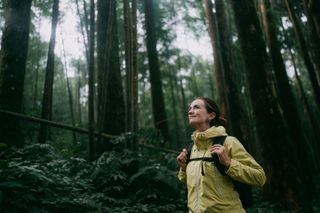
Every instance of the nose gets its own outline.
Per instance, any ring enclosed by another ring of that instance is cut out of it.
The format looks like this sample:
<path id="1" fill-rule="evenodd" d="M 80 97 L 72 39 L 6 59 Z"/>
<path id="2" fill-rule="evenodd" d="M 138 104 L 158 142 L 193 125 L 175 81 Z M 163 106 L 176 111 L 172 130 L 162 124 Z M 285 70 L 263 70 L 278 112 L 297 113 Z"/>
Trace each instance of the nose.
<path id="1" fill-rule="evenodd" d="M 190 108 L 188 112 L 188 115 L 193 114 L 193 108 Z"/>

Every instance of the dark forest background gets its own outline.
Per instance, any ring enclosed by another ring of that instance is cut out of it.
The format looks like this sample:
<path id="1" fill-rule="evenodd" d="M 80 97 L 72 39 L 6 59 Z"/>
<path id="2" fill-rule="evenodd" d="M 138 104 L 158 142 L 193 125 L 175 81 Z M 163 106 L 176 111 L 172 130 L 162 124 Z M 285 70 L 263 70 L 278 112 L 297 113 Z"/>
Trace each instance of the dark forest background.
<path id="1" fill-rule="evenodd" d="M 320 6 L 319 0 L 141 0 L 71 0 L 67 3 L 57 0 L 40 1 L 36 0 L 2 0 L 0 4 L 0 167 L 0 212 L 186 212 L 186 188 L 175 178 L 178 168 L 176 157 L 180 149 L 189 145 L 192 129 L 188 126 L 187 115 L 188 104 L 196 97 L 203 96 L 213 98 L 221 106 L 222 114 L 228 121 L 227 133 L 237 137 L 264 168 L 268 179 L 264 187 L 253 189 L 255 204 L 248 212 L 319 212 L 320 170 Z M 63 4 L 76 11 L 79 57 L 73 57 L 67 54 L 66 45 L 56 46 L 58 38 L 63 41 L 64 37 L 62 25 L 66 20 L 68 9 L 61 9 Z M 204 48 L 212 50 L 212 58 L 208 58 L 184 49 L 175 44 L 184 30 L 193 40 L 211 38 Z M 41 35 L 43 20 L 47 20 L 51 38 L 46 42 Z"/>

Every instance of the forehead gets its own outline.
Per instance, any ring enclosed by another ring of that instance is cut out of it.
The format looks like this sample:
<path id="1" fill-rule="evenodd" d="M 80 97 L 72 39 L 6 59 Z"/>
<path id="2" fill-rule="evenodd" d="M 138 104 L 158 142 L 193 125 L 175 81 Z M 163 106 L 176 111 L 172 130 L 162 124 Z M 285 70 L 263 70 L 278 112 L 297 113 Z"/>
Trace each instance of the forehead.
<path id="1" fill-rule="evenodd" d="M 205 105 L 204 101 L 200 99 L 197 99 L 193 101 L 192 102 L 190 105 L 190 107 L 197 105 L 201 106 L 205 106 Z"/>

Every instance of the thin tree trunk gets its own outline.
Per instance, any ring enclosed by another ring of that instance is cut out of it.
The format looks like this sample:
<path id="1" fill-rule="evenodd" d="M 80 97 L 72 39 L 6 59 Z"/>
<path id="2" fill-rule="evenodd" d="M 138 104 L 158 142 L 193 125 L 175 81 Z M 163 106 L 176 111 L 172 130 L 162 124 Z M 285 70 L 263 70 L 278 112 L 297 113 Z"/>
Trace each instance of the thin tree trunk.
<path id="1" fill-rule="evenodd" d="M 34 89 L 33 102 L 33 109 L 37 109 L 38 107 L 37 108 L 38 103 L 37 105 L 38 99 L 38 86 L 40 65 L 40 61 L 39 50 L 37 53 L 37 63 L 35 71 Z"/>
<path id="2" fill-rule="evenodd" d="M 157 45 L 157 39 L 155 33 L 155 23 L 154 16 L 155 18 L 153 0 L 144 0 L 145 23 L 146 35 L 146 42 L 147 50 L 149 65 L 150 76 L 151 90 L 152 102 L 153 112 L 154 126 L 160 131 L 163 138 L 165 142 L 169 140 L 168 129 L 168 123 L 165 108 L 162 86 L 160 68 L 158 58 L 158 52 L 156 47 Z"/>
<path id="3" fill-rule="evenodd" d="M 85 50 L 85 55 L 88 63 L 89 59 L 89 54 L 87 40 L 86 38 L 88 38 L 88 34 L 85 34 L 84 28 L 85 29 L 87 29 L 86 25 L 84 25 L 89 23 L 84 23 L 82 17 L 81 13 L 80 12 L 79 4 L 79 0 L 75 0 L 76 4 L 77 14 L 79 18 L 80 27 L 81 35 L 82 37 Z M 86 8 L 84 8 L 84 11 L 86 11 Z M 87 30 L 86 33 L 88 33 Z M 87 15 L 86 13 L 85 15 Z"/>
<path id="4" fill-rule="evenodd" d="M 132 0 L 132 8 L 131 12 L 132 16 L 132 62 L 133 78 L 132 89 L 133 95 L 132 93 L 133 99 L 132 98 L 133 103 L 132 121 L 133 123 L 133 131 L 135 134 L 138 130 L 138 63 L 137 56 L 138 52 L 137 31 L 137 2 L 136 0 Z M 137 148 L 137 141 L 135 136 L 132 142 L 132 146 L 134 150 Z"/>
<path id="5" fill-rule="evenodd" d="M 58 21 L 59 11 L 59 0 L 54 0 L 53 2 L 52 13 L 52 18 L 51 33 L 48 52 L 48 56 L 46 68 L 45 82 L 44 89 L 42 105 L 41 118 L 44 119 L 51 120 L 52 116 L 52 106 L 53 92 L 54 70 L 55 57 L 54 52 L 55 48 L 56 30 Z M 48 128 L 46 125 L 42 124 L 40 126 L 39 133 L 39 137 L 38 139 L 39 143 L 45 143 L 47 139 L 48 135 Z"/>
<path id="6" fill-rule="evenodd" d="M 170 93 L 171 99 L 171 108 L 173 111 L 173 117 L 172 115 L 174 122 L 174 127 L 177 132 L 174 134 L 175 140 L 172 140 L 176 142 L 175 144 L 170 144 L 172 149 L 173 148 L 175 149 L 181 147 L 180 136 L 180 131 L 177 131 L 181 128 L 179 128 L 178 119 L 178 113 L 176 108 L 177 106 L 176 98 L 177 99 L 174 92 L 176 89 L 174 86 L 174 82 L 175 77 L 171 76 L 169 78 Z M 171 69 L 170 73 L 172 73 L 172 75 L 175 75 L 174 71 Z M 170 69 L 169 66 L 169 64 L 167 64 L 168 69 Z"/>
<path id="7" fill-rule="evenodd" d="M 180 73 L 181 67 L 182 69 L 181 62 L 181 61 L 179 53 L 177 53 L 178 61 L 178 69 L 179 71 L 178 76 L 179 76 L 177 80 L 179 86 L 179 90 L 181 98 L 181 106 L 180 104 L 182 115 L 182 119 L 184 130 L 184 139 L 185 139 L 183 144 L 180 145 L 183 146 L 179 148 L 181 148 L 187 146 L 189 142 L 190 135 L 187 134 L 187 129 L 189 125 L 187 125 L 187 119 L 186 119 L 188 114 L 186 113 L 188 113 L 187 109 L 188 107 L 185 95 L 185 91 L 184 91 L 182 75 Z"/>
<path id="8" fill-rule="evenodd" d="M 88 35 L 89 47 L 89 52 L 88 50 L 89 55 L 88 68 L 89 77 L 88 81 L 89 89 L 88 99 L 89 105 L 88 113 L 89 139 L 89 160 L 92 161 L 96 158 L 97 151 L 96 148 L 96 142 L 94 134 L 95 130 L 95 120 L 94 113 L 95 115 L 94 100 L 94 96 L 95 92 L 94 85 L 94 79 L 95 71 L 94 73 L 95 65 L 94 57 L 95 35 L 95 4 L 94 0 L 90 0 L 90 33 L 86 35 Z"/>
<path id="9" fill-rule="evenodd" d="M 76 97 L 77 103 L 76 102 L 77 108 L 78 125 L 79 126 L 83 127 L 82 126 L 82 117 L 81 100 L 81 71 L 79 61 L 77 61 L 77 70 L 78 76 L 77 80 L 77 84 L 76 88 L 77 87 L 76 91 L 77 93 Z"/>
<path id="10" fill-rule="evenodd" d="M 132 62 L 131 63 L 132 57 L 132 33 L 131 29 L 132 23 L 130 11 L 129 0 L 124 0 L 124 21 L 125 41 L 125 53 L 126 83 L 126 130 L 127 132 L 131 132 L 133 128 L 132 125 L 132 97 L 133 99 L 132 94 L 131 88 L 132 89 L 133 78 L 132 67 L 131 68 Z"/>
<path id="11" fill-rule="evenodd" d="M 308 53 L 308 49 L 304 40 L 302 31 L 299 25 L 298 19 L 295 13 L 292 5 L 290 0 L 285 0 L 286 6 L 291 20 L 294 26 L 294 28 L 297 39 L 303 59 L 306 67 L 309 74 L 309 79 L 310 79 L 314 94 L 314 97 L 317 104 L 317 106 L 320 110 L 320 82 L 317 76 L 316 72 L 309 55 Z"/>
<path id="12" fill-rule="evenodd" d="M 72 91 L 69 79 L 68 73 L 68 69 L 67 64 L 65 51 L 64 44 L 64 40 L 62 40 L 63 51 L 64 67 L 66 82 L 68 98 L 69 103 L 70 115 L 72 125 L 75 126 L 75 121 L 74 106 L 73 102 Z M 77 139 L 76 138 L 76 134 L 74 131 L 72 135 L 73 139 L 73 144 L 76 144 Z"/>
<path id="13" fill-rule="evenodd" d="M 201 96 L 202 92 L 201 94 L 199 91 L 196 75 L 195 72 L 195 68 L 191 67 L 191 76 L 192 92 L 193 92 L 195 96 Z M 190 63 L 191 62 L 190 64 L 192 63 L 190 59 Z"/>

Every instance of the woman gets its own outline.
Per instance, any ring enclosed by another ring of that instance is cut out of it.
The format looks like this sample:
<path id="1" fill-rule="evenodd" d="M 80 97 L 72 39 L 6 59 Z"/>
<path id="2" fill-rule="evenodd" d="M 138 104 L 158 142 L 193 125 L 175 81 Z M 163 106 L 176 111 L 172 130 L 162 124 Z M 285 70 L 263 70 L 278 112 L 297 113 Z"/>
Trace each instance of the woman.
<path id="1" fill-rule="evenodd" d="M 241 143 L 234 137 L 228 136 L 224 127 L 225 123 L 220 116 L 220 111 L 216 103 L 210 99 L 201 97 L 196 99 L 191 103 L 188 114 L 190 125 L 197 130 L 191 135 L 194 144 L 189 154 L 184 148 L 177 158 L 180 169 L 178 177 L 181 181 L 187 183 L 188 195 L 188 204 L 189 212 L 202 213 L 212 213 L 217 212 L 238 213 L 245 212 L 240 201 L 238 192 L 234 188 L 231 178 L 244 183 L 257 186 L 263 186 L 266 180 L 265 174 L 263 169 L 245 149 Z M 187 163 L 189 155 L 190 159 L 197 158 L 210 157 L 214 154 L 217 154 L 220 164 L 224 165 L 226 175 L 222 175 L 220 171 L 214 166 L 212 162 L 198 160 Z M 224 141 L 223 145 L 217 144 L 212 145 L 212 138 L 219 136 L 227 136 Z"/>

